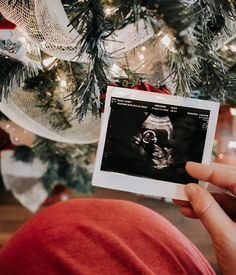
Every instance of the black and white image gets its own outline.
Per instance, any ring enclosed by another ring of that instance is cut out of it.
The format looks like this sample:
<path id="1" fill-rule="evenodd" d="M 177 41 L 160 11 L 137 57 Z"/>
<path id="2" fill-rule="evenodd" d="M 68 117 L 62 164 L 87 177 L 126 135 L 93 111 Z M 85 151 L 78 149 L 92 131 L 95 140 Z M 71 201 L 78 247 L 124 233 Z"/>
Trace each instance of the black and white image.
<path id="1" fill-rule="evenodd" d="M 113 87 L 109 87 L 107 93 L 101 133 L 98 148 L 95 169 L 93 176 L 92 185 L 97 186 L 155 196 L 159 196 L 187 200 L 184 191 L 184 186 L 191 182 L 199 184 L 206 188 L 206 183 L 200 182 L 189 176 L 185 169 L 186 161 L 192 161 L 206 163 L 210 163 L 211 159 L 215 130 L 219 107 L 219 104 L 214 102 L 168 95 L 137 91 L 123 88 Z"/>
<path id="2" fill-rule="evenodd" d="M 184 184 L 191 182 L 196 182 L 196 180 L 188 175 L 185 170 L 186 161 L 192 161 L 201 162 L 203 154 L 210 111 L 208 110 L 196 109 L 187 107 L 153 103 L 128 99 L 112 97 L 110 106 L 111 110 L 108 125 L 104 150 L 101 167 L 101 170 L 122 173 L 137 176 L 150 178 Z"/>

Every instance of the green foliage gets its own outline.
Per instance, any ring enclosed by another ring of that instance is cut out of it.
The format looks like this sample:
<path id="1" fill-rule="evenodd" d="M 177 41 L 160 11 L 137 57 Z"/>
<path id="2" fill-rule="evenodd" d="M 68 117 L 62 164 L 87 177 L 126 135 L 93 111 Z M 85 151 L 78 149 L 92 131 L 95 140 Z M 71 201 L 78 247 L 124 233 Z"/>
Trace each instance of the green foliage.
<path id="1" fill-rule="evenodd" d="M 60 99 L 60 95 L 58 95 L 57 90 L 59 86 L 58 75 L 57 76 L 58 70 L 58 65 L 52 69 L 45 72 L 40 71 L 38 75 L 32 78 L 30 78 L 25 81 L 24 90 L 35 93 L 37 97 L 37 104 L 35 107 L 43 109 L 41 111 L 49 114 L 49 121 L 53 129 L 58 130 L 65 130 L 72 127 L 70 123 L 71 117 L 69 111 L 64 109 L 64 107 L 62 103 L 62 99 Z"/>
<path id="2" fill-rule="evenodd" d="M 88 72 L 85 79 L 71 95 L 72 100 L 78 119 L 82 120 L 87 111 L 91 110 L 94 115 L 98 115 L 100 107 L 100 93 L 106 92 L 106 88 L 109 83 L 107 76 L 107 70 L 111 62 L 110 58 L 103 48 L 104 38 L 111 32 L 110 27 L 105 18 L 105 14 L 102 6 L 100 0 L 86 0 L 84 1 L 79 1 L 72 6 L 73 10 L 76 14 L 71 21 L 71 24 L 78 32 L 82 36 L 78 44 L 79 53 L 77 59 L 79 59 L 82 55 L 87 54 L 89 61 Z"/>
<path id="3" fill-rule="evenodd" d="M 192 10 L 195 11 L 197 18 L 197 23 L 193 29 L 188 35 L 190 39 L 192 47 L 188 48 L 192 51 L 192 56 L 191 58 L 184 52 L 177 49 L 177 52 L 169 54 L 174 82 L 176 83 L 176 94 L 189 96 L 195 88 L 201 89 L 207 98 L 224 101 L 227 92 L 225 88 L 227 85 L 227 67 L 222 60 L 216 48 L 214 48 L 214 43 L 220 33 L 227 31 L 228 33 L 229 31 L 226 26 L 227 19 L 235 20 L 235 11 L 231 2 L 227 0 L 212 0 L 208 1 L 202 0 L 204 1 L 196 1 L 192 6 Z"/>
<path id="4" fill-rule="evenodd" d="M 214 48 L 213 43 L 216 36 L 225 31 L 229 32 L 226 25 L 226 21 L 230 19 L 235 21 L 235 11 L 233 6 L 231 2 L 227 0 L 213 0 L 207 1 L 203 0 L 197 2 L 200 11 L 198 25 L 195 27 L 196 31 L 195 36 L 197 40 L 196 55 L 199 59 L 200 67 L 199 75 L 200 79 L 198 86 L 201 86 L 204 93 L 214 99 L 224 101 L 226 92 L 225 87 L 228 80 L 227 77 L 227 72 L 228 68 L 220 58 L 218 51 Z"/>
<path id="5" fill-rule="evenodd" d="M 187 4 L 181 0 L 147 0 L 147 7 L 151 10 L 148 12 L 157 18 L 157 20 L 161 21 L 163 25 L 168 27 L 175 37 L 175 45 L 178 50 L 183 53 L 183 56 L 188 57 L 192 57 L 192 49 L 191 40 L 189 37 L 189 33 L 190 29 L 195 25 L 198 20 L 198 13 L 196 13 L 196 9 L 194 4 Z"/>
<path id="6" fill-rule="evenodd" d="M 23 83 L 24 83 L 25 79 L 29 78 L 37 74 L 37 70 L 33 69 L 35 68 L 28 67 L 17 61 L 6 57 L 0 56 L 0 66 L 1 70 L 0 81 L 0 102 L 3 98 L 7 98 L 10 92 L 14 91 L 17 87 L 22 87 Z"/>
<path id="7" fill-rule="evenodd" d="M 172 73 L 173 81 L 175 82 L 176 86 L 176 94 L 184 96 L 189 96 L 194 86 L 198 84 L 200 80 L 199 75 L 200 68 L 199 59 L 195 58 L 190 59 L 186 57 L 181 52 L 181 50 L 176 51 L 178 52 L 173 52 L 169 54 L 169 61 Z"/>
<path id="8" fill-rule="evenodd" d="M 32 162 L 34 158 L 34 154 L 31 148 L 21 145 L 23 146 L 18 146 L 14 147 L 13 152 L 13 157 L 14 157 L 16 161 L 21 161 L 27 163 L 28 163 Z"/>
<path id="9" fill-rule="evenodd" d="M 118 0 L 112 1 L 86 0 L 73 2 L 70 5 L 67 0 L 63 2 L 72 25 L 82 37 L 78 44 L 78 51 L 79 49 L 78 60 L 84 54 L 88 54 L 89 59 L 88 74 L 84 80 L 71 95 L 72 101 L 78 118 L 81 120 L 90 109 L 95 116 L 99 113 L 100 105 L 100 94 L 104 93 L 109 82 L 107 75 L 109 66 L 111 63 L 111 57 L 104 51 L 103 44 L 107 37 L 116 30 L 122 28 L 128 24 L 135 23 L 141 18 L 145 19 L 148 23 L 149 21 L 155 30 L 155 24 L 153 19 L 164 21 L 167 26 L 172 29 L 177 39 L 179 47 L 186 52 L 188 46 L 185 40 L 186 33 L 182 32 L 197 20 L 194 11 L 190 5 L 185 5 L 182 1 L 170 0 L 148 1 L 134 0 L 130 1 Z M 104 6 L 102 6 L 107 4 L 114 7 L 115 11 L 111 16 L 106 16 L 104 12 Z"/>
<path id="10" fill-rule="evenodd" d="M 120 29 L 131 23 L 136 23 L 142 18 L 146 17 L 146 13 L 147 12 L 142 9 L 142 1 L 140 0 L 133 0 L 129 1 L 121 0 L 116 0 L 118 1 L 113 1 L 113 4 L 117 9 L 114 15 L 107 18 L 114 24 L 114 29 Z"/>
<path id="11" fill-rule="evenodd" d="M 81 36 L 78 46 L 78 62 L 82 55 L 87 55 L 89 61 L 87 72 L 82 81 L 74 82 L 70 90 L 72 103 L 77 116 L 80 121 L 90 110 L 96 117 L 99 113 L 100 107 L 100 95 L 106 91 L 107 85 L 111 84 L 108 75 L 109 67 L 112 63 L 112 58 L 105 52 L 104 43 L 109 35 L 115 31 L 135 22 L 142 18 L 152 25 L 154 30 L 158 30 L 162 27 L 171 32 L 175 39 L 176 52 L 169 54 L 173 80 L 176 84 L 176 93 L 180 95 L 190 95 L 192 89 L 202 84 L 206 93 L 218 90 L 220 95 L 224 95 L 225 75 L 227 69 L 221 61 L 212 43 L 219 32 L 227 31 L 226 23 L 228 19 L 235 20 L 235 11 L 232 2 L 227 0 L 199 0 L 191 4 L 181 0 L 134 0 L 130 1 L 120 0 L 94 0 L 74 1 L 62 0 L 71 24 Z M 43 85 L 39 84 L 42 77 L 53 79 L 53 73 L 44 72 L 39 78 L 35 78 L 35 87 L 43 87 L 43 93 L 38 93 L 41 109 L 46 112 L 55 109 L 51 116 L 51 123 L 54 129 L 66 129 L 70 127 L 70 119 L 63 110 L 63 106 L 55 98 L 54 87 L 50 87 L 54 83 L 46 83 L 44 78 Z M 13 86 L 21 85 L 23 80 L 16 65 L 13 80 L 6 72 L 7 78 L 3 77 L 4 83 L 0 96 L 6 96 Z M 27 4 L 29 0 L 10 0 L 10 4 Z M 104 11 L 105 6 L 114 7 L 114 12 L 107 16 Z"/>
<path id="12" fill-rule="evenodd" d="M 225 93 L 225 86 L 227 81 L 227 68 L 219 58 L 217 53 L 207 51 L 204 56 L 205 58 L 201 63 L 200 84 L 201 85 L 206 94 L 210 94 L 212 98 L 216 98 L 221 101 L 223 102 L 224 101 Z"/>
<path id="13" fill-rule="evenodd" d="M 50 193 L 57 184 L 61 184 L 69 187 L 78 192 L 88 193 L 92 191 L 91 180 L 91 175 L 88 171 L 87 166 L 93 161 L 96 148 L 96 145 L 86 145 L 80 146 L 60 144 L 46 139 L 39 138 L 35 144 L 33 149 L 35 157 L 38 157 L 40 160 L 48 165 L 48 168 L 42 179 L 44 186 Z"/>
<path id="14" fill-rule="evenodd" d="M 227 72 L 226 79 L 224 82 L 225 97 L 225 101 L 229 104 L 235 106 L 236 106 L 236 98 L 235 94 L 236 88 L 236 66 L 234 66 Z"/>
<path id="15" fill-rule="evenodd" d="M 58 143 L 45 139 L 38 137 L 32 149 L 26 146 L 18 146 L 14 148 L 14 156 L 16 160 L 26 162 L 31 162 L 34 158 L 38 158 L 47 165 L 47 170 L 41 179 L 44 186 L 49 193 L 51 193 L 57 184 L 64 185 L 72 189 L 77 192 L 88 193 L 92 192 L 91 179 L 91 174 L 88 169 L 89 165 L 94 161 L 96 148 L 96 144 L 90 145 L 70 145 Z"/>

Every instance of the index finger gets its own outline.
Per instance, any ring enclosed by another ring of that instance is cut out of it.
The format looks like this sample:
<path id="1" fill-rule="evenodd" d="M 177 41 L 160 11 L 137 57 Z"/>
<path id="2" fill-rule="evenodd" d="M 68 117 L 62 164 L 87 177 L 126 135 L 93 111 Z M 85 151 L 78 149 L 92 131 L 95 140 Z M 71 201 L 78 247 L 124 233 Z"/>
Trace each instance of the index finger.
<path id="1" fill-rule="evenodd" d="M 187 172 L 193 177 L 200 180 L 210 182 L 215 185 L 222 188 L 227 189 L 233 193 L 235 196 L 236 194 L 236 170 L 233 166 L 215 163 L 211 164 L 212 165 L 203 164 L 192 162 L 187 162 L 186 167 Z"/>

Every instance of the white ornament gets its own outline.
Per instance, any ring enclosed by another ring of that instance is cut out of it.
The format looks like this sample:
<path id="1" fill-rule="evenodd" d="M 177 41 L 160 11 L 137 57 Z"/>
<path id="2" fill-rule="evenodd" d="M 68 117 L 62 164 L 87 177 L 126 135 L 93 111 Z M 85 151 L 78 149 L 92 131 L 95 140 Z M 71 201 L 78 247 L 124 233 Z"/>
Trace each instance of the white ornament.
<path id="1" fill-rule="evenodd" d="M 28 66 L 41 68 L 40 57 L 40 52 L 39 48 L 28 43 L 21 33 L 20 33 L 18 29 L 17 28 L 15 29 L 0 29 L 0 54 L 16 59 Z"/>

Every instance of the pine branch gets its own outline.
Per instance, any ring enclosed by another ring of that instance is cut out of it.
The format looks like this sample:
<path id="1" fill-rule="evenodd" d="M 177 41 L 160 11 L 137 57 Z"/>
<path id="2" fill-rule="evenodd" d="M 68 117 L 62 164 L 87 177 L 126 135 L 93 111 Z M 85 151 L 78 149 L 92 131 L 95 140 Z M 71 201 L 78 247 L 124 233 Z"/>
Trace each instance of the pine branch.
<path id="1" fill-rule="evenodd" d="M 151 1 L 151 2 L 155 2 L 157 9 L 158 14 L 162 17 L 166 24 L 176 32 L 177 36 L 180 36 L 184 34 L 180 34 L 196 22 L 198 18 L 195 12 L 194 6 L 189 4 L 189 5 L 185 3 L 181 0 L 159 0 L 155 1 Z"/>
<path id="2" fill-rule="evenodd" d="M 16 146 L 15 148 L 14 146 L 13 153 L 13 157 L 14 157 L 16 161 L 21 161 L 27 163 L 28 163 L 32 162 L 34 158 L 34 154 L 31 148 L 27 146 Z"/>
<path id="3" fill-rule="evenodd" d="M 196 12 L 195 5 L 186 4 L 181 0 L 146 0 L 148 1 L 136 0 L 129 1 L 122 0 L 112 1 L 112 4 L 116 6 L 116 11 L 114 15 L 110 16 L 111 18 L 115 18 L 114 24 L 116 29 L 122 28 L 128 24 L 135 23 L 142 18 L 147 22 L 150 27 L 151 25 L 155 31 L 159 25 L 158 20 L 162 25 L 166 25 L 176 38 L 176 46 L 185 50 L 187 54 L 188 52 L 189 43 L 187 39 L 187 30 L 195 25 L 194 24 L 198 21 L 198 16 Z"/>
<path id="4" fill-rule="evenodd" d="M 226 31 L 224 23 L 229 19 L 235 18 L 235 14 L 234 9 L 230 1 L 224 0 L 216 0 L 206 1 L 204 0 L 195 2 L 192 7 L 198 17 L 198 21 L 195 28 L 192 32 L 194 36 L 191 39 L 195 49 L 194 58 L 188 59 L 185 51 L 179 50 L 175 53 L 170 53 L 171 61 L 171 67 L 175 83 L 176 81 L 176 93 L 182 95 L 191 95 L 194 88 L 202 89 L 207 97 L 211 97 L 219 100 L 224 98 L 224 87 L 227 68 L 220 59 L 217 51 L 213 48 L 212 43 L 216 35 L 220 32 Z M 222 23 L 219 29 L 219 18 L 224 18 L 220 22 Z"/>
<path id="5" fill-rule="evenodd" d="M 224 17 L 227 17 L 232 20 L 235 20 L 236 18 L 234 6 L 231 0 L 201 0 L 201 5 L 205 8 L 206 8 L 209 13 L 210 16 L 213 17 L 214 20 L 217 20 L 217 17 L 220 15 Z"/>
<path id="6" fill-rule="evenodd" d="M 77 118 L 81 121 L 86 115 L 88 111 L 92 111 L 92 115 L 96 116 L 98 115 L 98 111 L 100 108 L 100 102 L 99 98 L 100 92 L 97 79 L 94 70 L 91 71 L 91 76 L 88 76 L 85 80 L 75 92 L 71 94 L 71 97 L 73 106 L 76 106 L 75 109 L 76 114 Z"/>
<path id="7" fill-rule="evenodd" d="M 180 49 L 176 53 L 172 52 L 169 53 L 170 60 L 171 74 L 171 75 L 176 86 L 176 91 L 174 92 L 178 95 L 186 96 L 190 96 L 191 93 L 194 86 L 195 86 L 199 83 L 200 65 L 198 59 L 196 58 L 189 59 Z"/>
<path id="8" fill-rule="evenodd" d="M 169 28 L 173 30 L 177 38 L 179 48 L 184 49 L 186 55 L 188 44 L 186 41 L 186 34 L 184 31 L 196 21 L 196 17 L 192 6 L 184 4 L 181 0 L 167 0 L 147 1 L 135 0 L 129 1 L 119 0 L 114 3 L 118 9 L 115 15 L 116 20 L 112 22 L 108 20 L 105 15 L 100 1 L 87 0 L 72 4 L 69 8 L 77 16 L 71 16 L 71 24 L 78 32 L 82 37 L 78 45 L 79 52 L 78 59 L 85 53 L 89 55 L 90 64 L 88 74 L 83 83 L 78 86 L 77 90 L 71 93 L 72 102 L 79 120 L 82 120 L 89 110 L 96 116 L 100 107 L 99 95 L 105 91 L 109 82 L 106 73 L 110 63 L 110 59 L 103 49 L 103 40 L 116 29 L 122 28 L 127 24 L 136 22 L 141 18 L 147 19 L 150 14 L 159 19 L 163 19 Z"/>
<path id="9" fill-rule="evenodd" d="M 228 69 L 220 58 L 217 49 L 213 48 L 215 37 L 217 37 L 219 33 L 229 32 L 225 23 L 229 20 L 236 20 L 235 11 L 233 6 L 231 2 L 227 0 L 212 0 L 208 1 L 204 0 L 198 2 L 199 7 L 201 11 L 199 14 L 199 19 L 198 23 L 195 28 L 196 32 L 194 34 L 198 41 L 198 45 L 196 54 L 199 58 L 200 68 L 201 68 L 200 77 L 202 89 L 206 95 L 208 95 L 212 98 L 223 101 L 225 96 L 225 88 L 224 90 L 226 74 Z"/>
<path id="10" fill-rule="evenodd" d="M 205 93 L 211 95 L 211 98 L 218 99 L 216 100 L 224 101 L 225 93 L 225 87 L 227 75 L 227 71 L 228 69 L 222 62 L 218 57 L 217 52 L 216 54 L 213 52 L 207 51 L 203 56 L 201 60 L 201 71 L 200 76 L 202 89 L 203 89 Z"/>
<path id="11" fill-rule="evenodd" d="M 23 86 L 25 79 L 35 76 L 37 73 L 36 69 L 29 67 L 28 67 L 17 61 L 9 58 L 3 57 L 0 56 L 0 66 L 1 70 L 0 81 L 0 100 L 1 102 L 3 98 L 7 98 L 10 92 L 14 91 L 14 89 L 20 88 Z"/>
<path id="12" fill-rule="evenodd" d="M 236 21 L 236 16 L 234 7 L 231 2 L 232 1 L 226 0 L 201 0 L 203 1 L 198 1 L 196 5 L 200 11 L 199 14 L 199 19 L 198 23 L 196 27 L 197 34 L 202 44 L 209 44 L 208 47 L 209 47 L 213 40 L 215 36 L 216 36 L 220 33 L 226 32 L 226 33 L 230 34 L 230 31 L 227 26 L 227 21 L 230 20 Z"/>
<path id="13" fill-rule="evenodd" d="M 116 29 L 120 29 L 124 27 L 129 24 L 136 23 L 142 18 L 146 18 L 147 16 L 147 10 L 143 8 L 142 0 L 132 0 L 128 1 L 122 0 L 117 0 L 119 1 L 115 1 L 116 11 L 114 15 L 109 17 L 108 19 L 113 21 L 114 26 L 114 30 Z"/>
<path id="14" fill-rule="evenodd" d="M 58 130 L 65 130 L 72 127 L 70 123 L 71 119 L 70 113 L 66 110 L 65 110 L 63 105 L 56 94 L 56 90 L 59 86 L 59 83 L 57 79 L 57 72 L 58 66 L 53 69 L 45 72 L 41 72 L 35 77 L 27 79 L 25 82 L 24 90 L 35 93 L 38 103 L 35 107 L 41 108 L 43 113 L 44 112 L 49 114 L 49 121 L 53 129 Z"/>
<path id="15" fill-rule="evenodd" d="M 85 1 L 80 1 L 73 6 L 76 15 L 71 22 L 71 24 L 82 36 L 82 37 L 78 44 L 78 60 L 84 54 L 88 54 L 89 60 L 88 74 L 82 84 L 78 88 L 78 89 L 71 94 L 72 101 L 79 120 L 82 120 L 90 109 L 94 115 L 98 115 L 100 106 L 99 99 L 101 93 L 104 93 L 109 82 L 107 75 L 108 68 L 111 63 L 111 59 L 105 51 L 103 45 L 104 40 L 108 33 L 112 32 L 113 28 L 106 20 L 102 5 L 99 0 L 87 0 Z"/>
<path id="16" fill-rule="evenodd" d="M 205 88 L 201 86 L 196 88 L 198 89 L 194 91 L 193 90 L 192 97 L 207 100 L 212 100 L 221 102 L 223 104 L 228 104 L 231 106 L 236 106 L 235 89 L 236 91 L 236 69 L 234 68 L 233 68 L 229 71 L 228 71 L 223 80 L 223 92 L 219 93 L 217 89 L 218 83 L 216 79 L 216 86 L 213 87 L 213 91 L 208 90 L 204 89 Z M 220 87 L 222 88 L 221 85 L 220 83 Z"/>
<path id="17" fill-rule="evenodd" d="M 198 14 L 196 8 L 194 4 L 187 4 L 181 0 L 149 0 L 147 1 L 143 1 L 144 5 L 148 10 L 148 13 L 153 17 L 157 18 L 161 23 L 161 25 L 165 25 L 173 35 L 176 38 L 175 42 L 176 48 L 182 51 L 188 57 L 192 57 L 192 53 L 193 53 L 192 49 L 191 40 L 189 40 L 189 34 L 188 32 L 192 30 L 198 19 Z"/>
<path id="18" fill-rule="evenodd" d="M 78 192 L 88 193 L 92 191 L 91 180 L 91 174 L 87 171 L 86 165 L 91 163 L 94 159 L 96 147 L 95 145 L 76 146 L 72 145 L 67 145 L 54 142 L 46 139 L 38 138 L 33 149 L 34 156 L 39 158 L 43 162 L 47 164 L 48 168 L 45 174 L 43 175 L 42 180 L 44 187 L 48 190 L 49 194 L 57 184 L 62 184 L 71 188 Z"/>
<path id="19" fill-rule="evenodd" d="M 236 106 L 236 99 L 235 95 L 236 87 L 236 66 L 234 66 L 231 70 L 227 72 L 227 74 L 225 78 L 224 85 L 225 96 L 224 100 L 232 105 Z"/>

